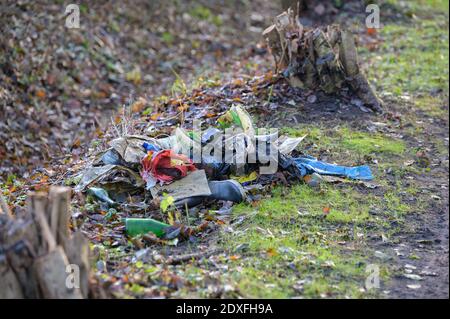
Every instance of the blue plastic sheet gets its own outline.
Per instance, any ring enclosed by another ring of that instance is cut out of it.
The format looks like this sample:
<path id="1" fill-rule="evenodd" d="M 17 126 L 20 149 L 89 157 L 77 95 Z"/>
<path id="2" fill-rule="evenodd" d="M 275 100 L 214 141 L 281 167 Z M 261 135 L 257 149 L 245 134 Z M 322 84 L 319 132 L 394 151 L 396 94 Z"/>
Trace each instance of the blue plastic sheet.
<path id="1" fill-rule="evenodd" d="M 373 176 L 371 172 L 370 167 L 366 165 L 351 167 L 341 166 L 319 161 L 312 157 L 301 157 L 297 158 L 293 158 L 293 160 L 297 166 L 301 173 L 301 176 L 310 175 L 308 174 L 317 173 L 323 175 L 329 175 L 345 177 L 358 180 L 372 180 Z"/>

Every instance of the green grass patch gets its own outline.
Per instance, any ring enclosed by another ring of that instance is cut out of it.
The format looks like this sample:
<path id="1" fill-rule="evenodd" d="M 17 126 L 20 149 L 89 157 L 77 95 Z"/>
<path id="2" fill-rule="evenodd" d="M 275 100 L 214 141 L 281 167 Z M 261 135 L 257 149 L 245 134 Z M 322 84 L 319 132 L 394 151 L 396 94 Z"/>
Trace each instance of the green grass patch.
<path id="1" fill-rule="evenodd" d="M 402 200 L 398 195 L 398 191 L 391 191 L 384 194 L 384 198 L 386 210 L 394 216 L 397 216 L 405 214 L 411 211 L 411 207 L 402 202 Z"/>
<path id="2" fill-rule="evenodd" d="M 363 132 L 353 131 L 347 128 L 343 128 L 338 131 L 342 138 L 341 141 L 341 145 L 345 148 L 363 155 L 374 153 L 387 153 L 401 155 L 405 150 L 405 145 L 403 141 L 388 137 L 384 135 L 377 133 L 369 133 Z"/>
<path id="3" fill-rule="evenodd" d="M 345 242 L 357 240 L 355 233 L 364 234 L 367 223 L 371 220 L 369 210 L 376 200 L 374 196 L 361 193 L 349 187 L 342 192 L 331 185 L 322 185 L 320 190 L 311 188 L 303 183 L 288 188 L 276 187 L 272 193 L 272 198 L 262 201 L 258 207 L 254 208 L 244 204 L 237 205 L 233 211 L 236 216 L 247 215 L 246 221 L 232 234 L 222 234 L 222 244 L 233 253 L 242 253 L 235 249 L 245 242 L 247 248 L 242 254 L 242 258 L 230 262 L 231 269 L 237 268 L 241 271 L 230 271 L 230 279 L 244 296 L 255 298 L 282 298 L 298 296 L 309 297 L 356 297 L 361 295 L 364 284 L 366 257 L 358 252 L 348 255 L 344 250 Z M 329 207 L 329 212 L 324 213 Z M 302 282 L 296 284 L 296 280 Z"/>
<path id="4" fill-rule="evenodd" d="M 374 154 L 399 155 L 403 154 L 406 148 L 405 143 L 401 140 L 389 137 L 379 133 L 373 133 L 356 131 L 348 127 L 330 128 L 325 128 L 318 126 L 306 126 L 299 128 L 282 128 L 279 135 L 285 134 L 292 137 L 298 137 L 307 135 L 304 141 L 300 145 L 299 149 L 301 150 L 303 146 L 316 146 L 312 149 L 309 147 L 313 154 L 316 148 L 318 154 L 322 150 L 326 150 L 336 158 L 345 157 L 348 161 L 348 158 L 359 159 L 360 156 Z"/>
<path id="5" fill-rule="evenodd" d="M 414 20 L 413 24 L 408 25 L 394 24 L 385 25 L 379 30 L 384 42 L 371 59 L 371 68 L 367 70 L 369 78 L 379 87 L 379 91 L 391 92 L 395 95 L 427 93 L 433 90 L 441 90 L 448 93 L 449 73 L 449 54 L 448 17 L 441 14 L 430 20 Z"/>
<path id="6" fill-rule="evenodd" d="M 175 39 L 173 35 L 174 34 L 170 34 L 172 33 L 165 31 L 167 32 L 163 32 L 161 36 L 161 40 L 165 43 L 169 45 L 173 44 L 173 43 Z"/>
<path id="7" fill-rule="evenodd" d="M 419 14 L 430 11 L 443 12 L 449 13 L 449 0 L 411 0 L 407 1 L 391 0 L 387 0 L 386 3 L 392 5 L 396 6 L 400 4 L 406 9 L 410 16 L 413 14 Z"/>
<path id="8" fill-rule="evenodd" d="M 309 126 L 303 126 L 298 128 L 288 127 L 284 127 L 280 129 L 280 135 L 286 135 L 292 137 L 301 137 L 306 135 L 304 142 L 312 143 L 319 143 L 322 145 L 326 145 L 331 144 L 331 140 L 327 134 L 326 130 L 321 127 L 317 125 L 313 125 Z"/>
<path id="9" fill-rule="evenodd" d="M 414 103 L 415 107 L 419 108 L 427 114 L 432 117 L 436 117 L 441 118 L 447 115 L 448 117 L 448 101 L 444 101 L 442 98 L 425 95 L 426 96 L 421 96 L 414 99 Z"/>
<path id="10" fill-rule="evenodd" d="M 218 27 L 222 26 L 223 22 L 222 18 L 218 15 L 213 14 L 212 11 L 208 8 L 204 6 L 200 5 L 196 5 L 196 6 L 192 8 L 189 12 L 189 15 L 199 20 L 208 21 L 212 23 Z"/>

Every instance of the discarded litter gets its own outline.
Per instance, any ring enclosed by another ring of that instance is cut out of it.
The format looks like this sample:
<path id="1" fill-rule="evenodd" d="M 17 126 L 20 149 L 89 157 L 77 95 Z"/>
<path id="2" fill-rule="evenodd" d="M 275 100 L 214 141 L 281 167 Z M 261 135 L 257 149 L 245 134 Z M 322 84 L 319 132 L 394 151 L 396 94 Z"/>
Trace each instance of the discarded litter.
<path id="1" fill-rule="evenodd" d="M 119 165 L 126 166 L 126 163 L 118 152 L 114 149 L 110 149 L 102 155 L 100 161 L 105 165 L 111 164 L 112 165 Z"/>
<path id="2" fill-rule="evenodd" d="M 155 181 L 163 183 L 168 183 L 186 176 L 189 170 L 190 171 L 196 170 L 196 168 L 191 160 L 184 155 L 175 153 L 173 150 L 162 150 L 156 153 L 150 153 L 145 156 L 142 161 L 142 170 L 141 174 L 143 179 L 147 182 L 147 190 L 156 185 Z"/>
<path id="3" fill-rule="evenodd" d="M 144 142 L 142 146 L 143 146 L 144 149 L 148 152 L 158 152 L 162 149 L 159 146 L 145 142 Z"/>
<path id="4" fill-rule="evenodd" d="M 93 196 L 109 206 L 111 206 L 115 205 L 115 202 L 110 198 L 108 194 L 104 189 L 96 187 L 90 187 L 87 192 L 88 194 Z"/>
<path id="5" fill-rule="evenodd" d="M 242 128 L 245 134 L 253 136 L 255 133 L 251 119 L 248 113 L 244 109 L 237 105 L 233 105 L 228 112 L 226 112 L 223 116 L 219 117 L 218 121 L 219 125 L 223 128 L 227 128 L 232 124 L 236 125 L 241 128 Z"/>
<path id="6" fill-rule="evenodd" d="M 125 191 L 128 189 L 134 189 L 142 187 L 145 184 L 139 174 L 133 170 L 123 166 L 110 164 L 98 167 L 90 167 L 83 171 L 81 179 L 77 186 L 75 187 L 75 191 L 84 191 L 89 185 L 98 184 L 105 188 L 108 187 L 114 188 L 114 186 Z"/>
<path id="7" fill-rule="evenodd" d="M 235 180 L 244 185 L 245 185 L 257 179 L 258 177 L 258 173 L 257 175 L 256 171 L 254 171 L 249 174 L 248 175 L 239 177 L 240 176 L 231 176 L 231 178 Z"/>
<path id="8" fill-rule="evenodd" d="M 217 119 L 217 127 L 211 127 L 202 132 L 190 131 L 178 127 L 173 135 L 157 139 L 144 136 L 134 135 L 123 136 L 110 142 L 111 148 L 105 151 L 93 165 L 82 172 L 80 181 L 75 190 L 87 193 L 99 201 L 102 207 L 109 208 L 113 206 L 116 210 L 162 213 L 167 215 L 167 223 L 150 218 L 125 218 L 125 233 L 132 237 L 145 234 L 149 240 L 150 233 L 164 241 L 179 237 L 186 238 L 205 229 L 205 224 L 190 226 L 190 218 L 188 209 L 203 204 L 222 201 L 222 209 L 211 206 L 211 214 L 226 216 L 230 214 L 232 203 L 260 200 L 267 186 L 279 183 L 286 185 L 296 181 L 302 181 L 312 187 L 318 187 L 323 183 L 342 178 L 364 182 L 374 179 L 370 169 L 367 165 L 351 167 L 336 165 L 320 161 L 308 155 L 299 156 L 298 146 L 306 136 L 294 138 L 283 136 L 254 127 L 250 116 L 243 107 L 236 105 Z M 170 198 L 170 211 L 161 211 L 162 204 Z M 223 128 L 231 128 L 231 133 L 223 132 Z M 216 155 L 215 149 L 224 150 Z M 273 169 L 267 172 L 262 169 Z M 200 155 L 195 152 L 201 150 Z"/>
<path id="9" fill-rule="evenodd" d="M 140 164 L 142 158 L 146 155 L 145 150 L 142 146 L 144 142 L 155 145 L 157 143 L 156 140 L 145 136 L 129 135 L 112 140 L 109 144 L 112 148 L 116 150 L 125 161 L 126 162 L 132 164 Z"/>
<path id="10" fill-rule="evenodd" d="M 185 238 L 188 238 L 194 234 L 203 230 L 208 226 L 208 222 L 204 222 L 198 226 L 192 227 L 186 226 L 181 224 L 171 225 L 161 222 L 151 218 L 127 218 L 124 220 L 125 226 L 125 231 L 128 236 L 132 237 L 146 234 L 151 233 L 160 238 L 169 240 L 181 236 Z"/>
<path id="11" fill-rule="evenodd" d="M 127 234 L 132 237 L 150 232 L 154 233 L 157 237 L 161 237 L 165 235 L 165 231 L 171 226 L 165 223 L 149 218 L 125 218 L 125 229 Z"/>
<path id="12" fill-rule="evenodd" d="M 373 178 L 371 171 L 369 167 L 365 165 L 364 166 L 348 167 L 335 165 L 323 162 L 317 160 L 312 157 L 300 157 L 293 159 L 301 171 L 302 177 L 309 174 L 316 173 L 323 175 L 329 175 L 346 177 L 348 178 L 362 180 L 372 180 Z"/>

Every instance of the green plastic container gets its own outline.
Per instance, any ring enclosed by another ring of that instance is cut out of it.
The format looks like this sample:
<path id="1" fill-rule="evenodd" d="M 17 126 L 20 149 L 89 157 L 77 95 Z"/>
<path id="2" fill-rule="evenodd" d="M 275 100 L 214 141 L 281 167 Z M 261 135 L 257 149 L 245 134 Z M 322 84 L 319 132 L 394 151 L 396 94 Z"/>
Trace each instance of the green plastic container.
<path id="1" fill-rule="evenodd" d="M 125 218 L 125 229 L 127 234 L 132 237 L 150 232 L 154 233 L 158 237 L 162 237 L 165 233 L 165 229 L 171 226 L 165 223 L 149 218 Z"/>

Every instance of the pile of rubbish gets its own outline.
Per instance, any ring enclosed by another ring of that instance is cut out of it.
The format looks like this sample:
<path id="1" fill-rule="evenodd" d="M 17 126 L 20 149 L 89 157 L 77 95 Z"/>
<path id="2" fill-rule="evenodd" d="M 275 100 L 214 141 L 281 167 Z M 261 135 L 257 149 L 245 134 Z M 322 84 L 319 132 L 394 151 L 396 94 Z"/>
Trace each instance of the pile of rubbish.
<path id="1" fill-rule="evenodd" d="M 326 163 L 309 156 L 298 156 L 297 147 L 306 136 L 293 138 L 285 136 L 279 137 L 277 131 L 254 127 L 250 116 L 245 109 L 238 105 L 234 105 L 217 119 L 217 127 L 210 127 L 203 131 L 194 127 L 188 131 L 180 127 L 176 128 L 171 136 L 156 138 L 138 135 L 128 135 L 117 138 L 109 142 L 110 148 L 99 155 L 90 166 L 80 173 L 75 191 L 85 193 L 99 203 L 104 210 L 111 208 L 123 210 L 132 208 L 144 211 L 157 211 L 160 216 L 168 216 L 165 221 L 148 218 L 124 218 L 125 232 L 130 237 L 141 235 L 151 236 L 154 240 L 168 240 L 180 237 L 187 238 L 205 228 L 208 223 L 204 222 L 194 227 L 180 222 L 183 212 L 200 205 L 222 204 L 221 212 L 228 212 L 233 203 L 258 201 L 265 187 L 281 182 L 287 185 L 291 182 L 302 181 L 314 187 L 320 184 L 325 176 L 331 176 L 366 181 L 373 179 L 369 166 L 346 167 Z"/>

